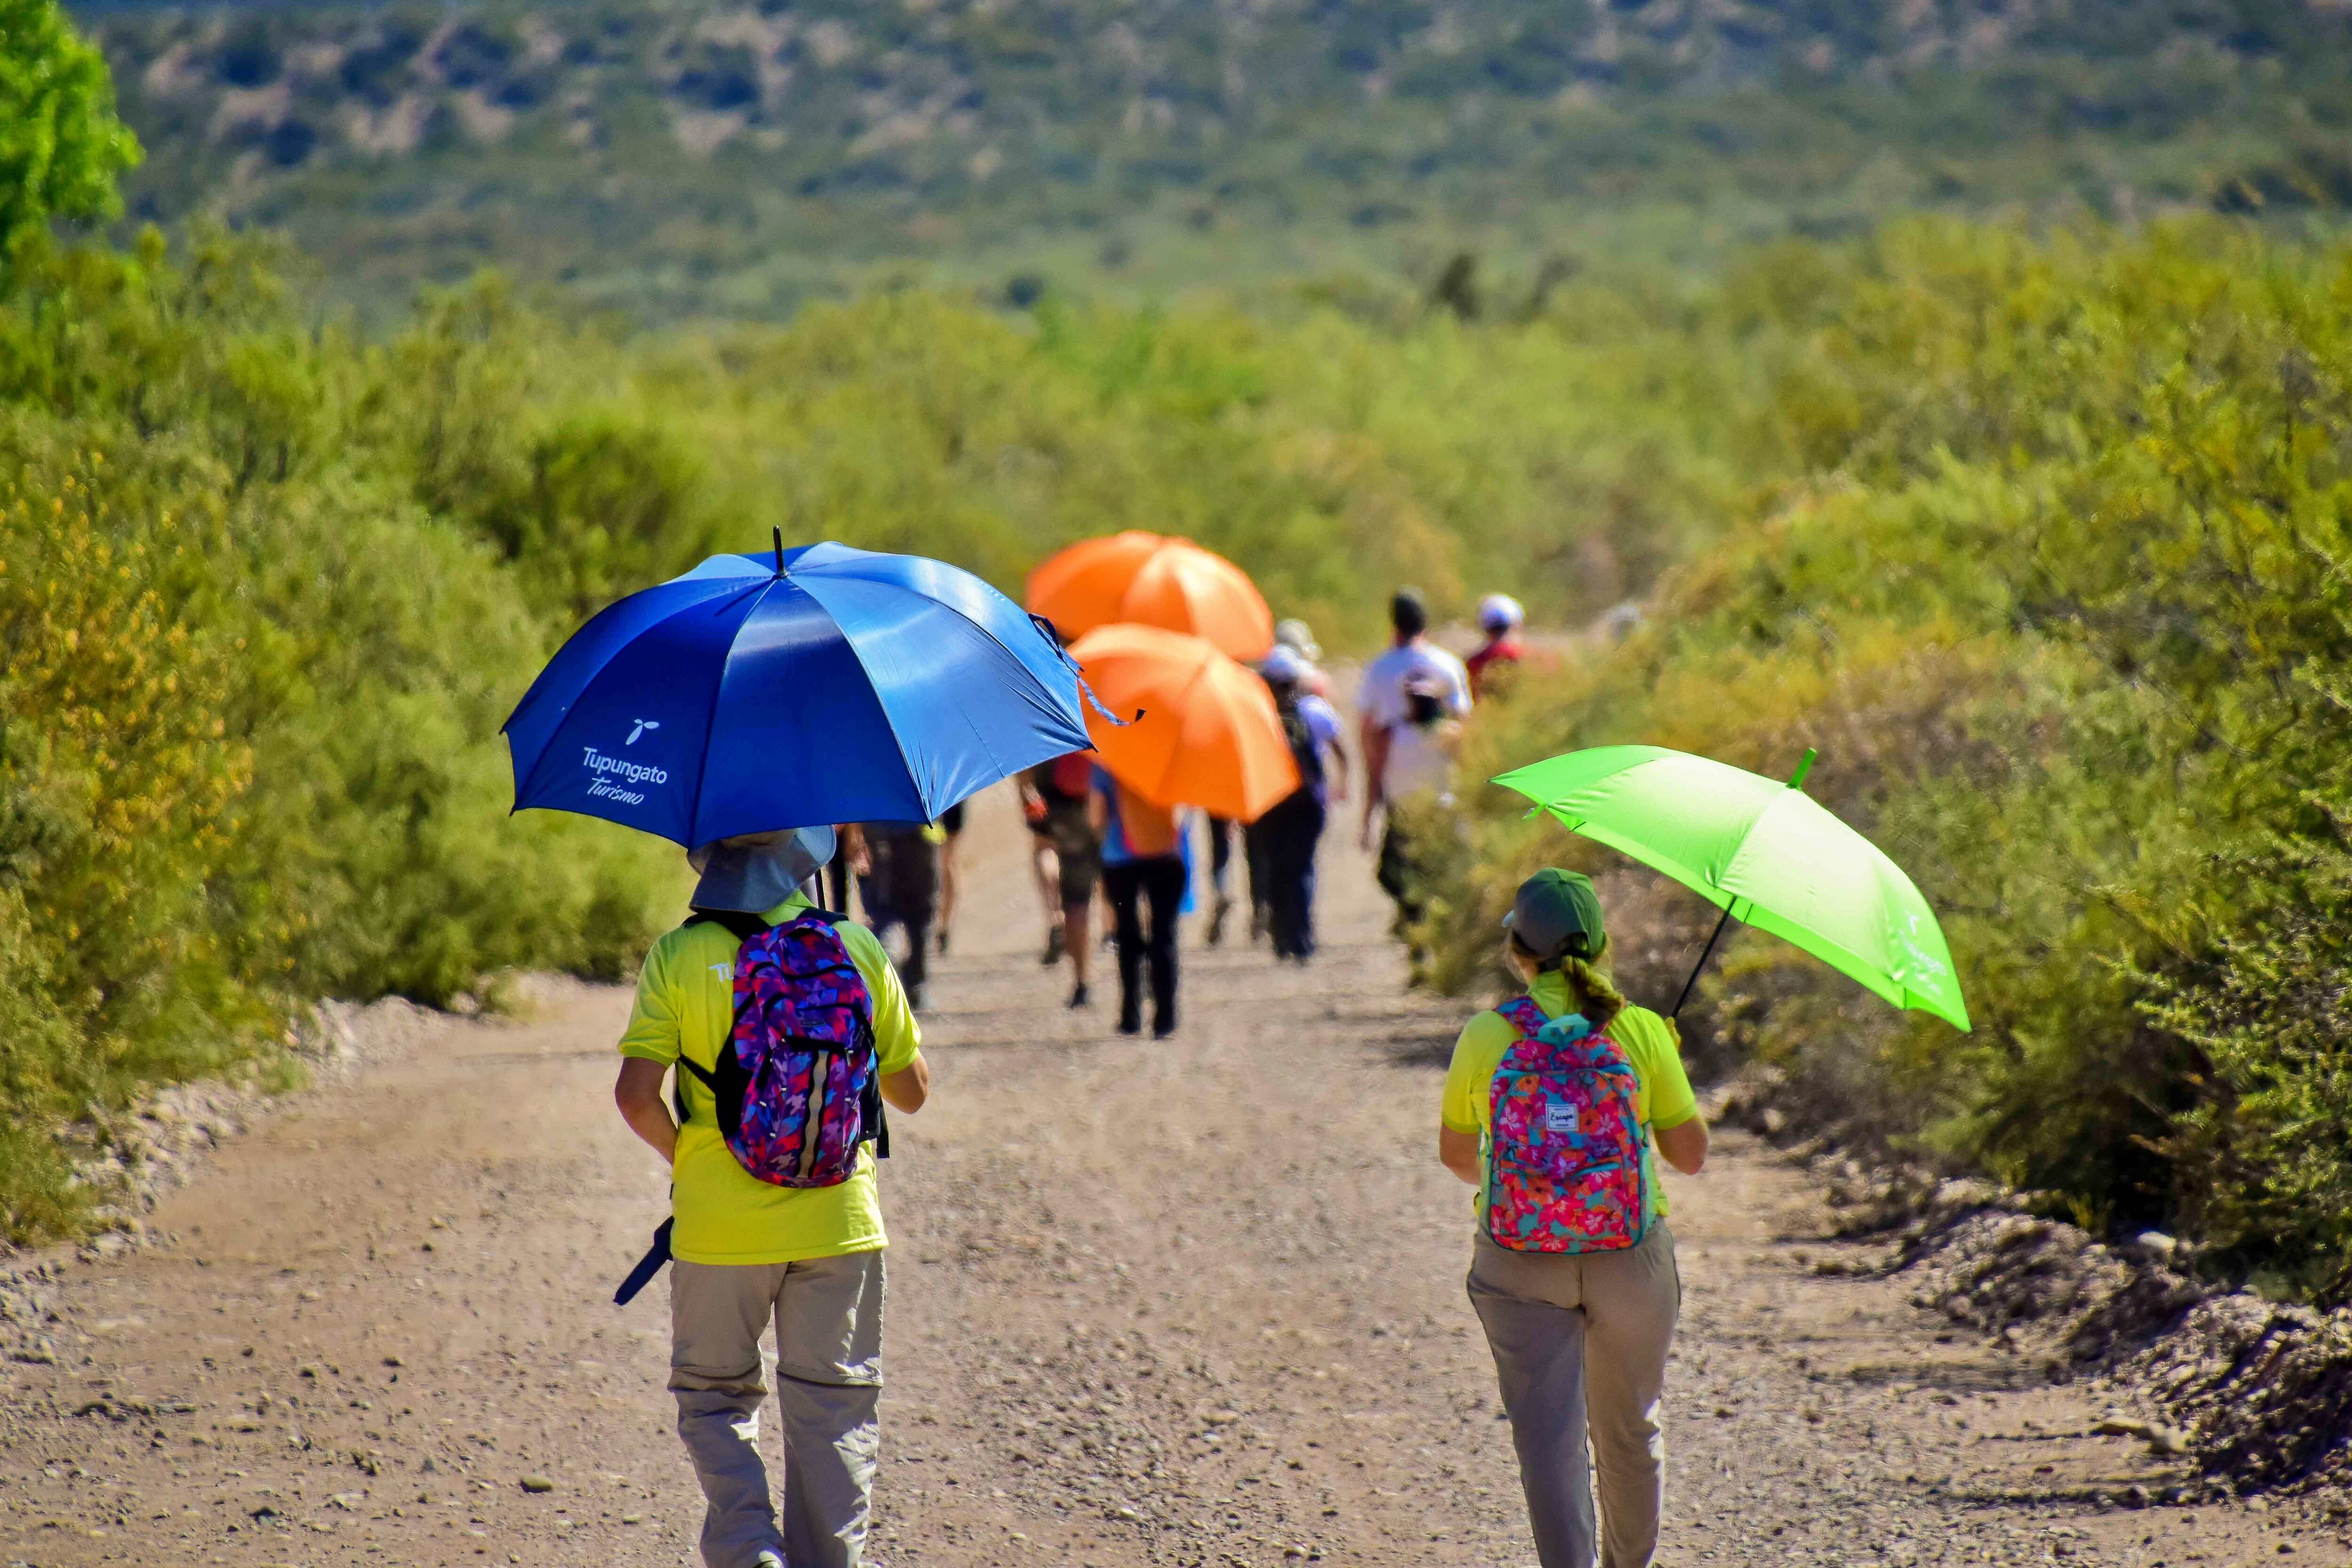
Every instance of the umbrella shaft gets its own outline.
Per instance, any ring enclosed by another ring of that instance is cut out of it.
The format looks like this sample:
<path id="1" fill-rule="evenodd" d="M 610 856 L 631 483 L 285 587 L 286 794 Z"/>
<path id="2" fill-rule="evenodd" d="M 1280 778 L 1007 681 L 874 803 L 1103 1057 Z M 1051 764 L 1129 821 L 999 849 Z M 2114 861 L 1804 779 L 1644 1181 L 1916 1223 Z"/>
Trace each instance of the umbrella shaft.
<path id="1" fill-rule="evenodd" d="M 1687 1002 L 1696 983 L 1725 930 L 1731 921 L 1731 908 L 1727 904 L 1685 985 L 1669 1017 L 1677 1017 L 1682 1006 Z"/>

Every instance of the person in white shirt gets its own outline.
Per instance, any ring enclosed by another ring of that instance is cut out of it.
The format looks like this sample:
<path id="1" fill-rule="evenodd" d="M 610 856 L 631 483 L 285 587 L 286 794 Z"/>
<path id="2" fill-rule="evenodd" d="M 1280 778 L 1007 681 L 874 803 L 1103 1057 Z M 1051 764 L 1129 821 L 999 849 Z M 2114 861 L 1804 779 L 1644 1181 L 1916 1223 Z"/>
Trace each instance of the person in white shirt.
<path id="1" fill-rule="evenodd" d="M 1381 881 L 1399 906 L 1400 927 L 1411 925 L 1420 911 L 1411 886 L 1409 842 L 1399 831 L 1391 805 L 1419 789 L 1433 789 L 1442 795 L 1449 786 L 1460 721 L 1473 706 L 1468 676 L 1462 661 L 1427 640 L 1428 614 L 1419 592 L 1403 587 L 1392 598 L 1391 611 L 1395 644 L 1366 667 L 1358 701 L 1367 784 L 1360 832 L 1368 848 L 1372 841 L 1375 809 L 1387 815 L 1381 844 Z"/>
<path id="2" fill-rule="evenodd" d="M 1454 719 L 1465 716 L 1473 704 L 1468 673 L 1462 660 L 1427 640 L 1428 612 L 1419 591 L 1404 587 L 1393 596 L 1391 610 L 1395 643 L 1366 667 L 1359 694 L 1360 722 L 1372 786 L 1366 803 L 1367 822 L 1370 807 L 1379 803 L 1384 736 L 1407 721 L 1406 682 L 1418 675 L 1433 678 L 1441 684 L 1445 710 Z"/>
<path id="3" fill-rule="evenodd" d="M 1384 784 L 1391 804 L 1402 802 L 1426 792 L 1444 805 L 1452 805 L 1454 768 L 1463 725 L 1449 710 L 1442 680 L 1426 673 L 1407 680 L 1407 721 L 1390 731 Z"/>

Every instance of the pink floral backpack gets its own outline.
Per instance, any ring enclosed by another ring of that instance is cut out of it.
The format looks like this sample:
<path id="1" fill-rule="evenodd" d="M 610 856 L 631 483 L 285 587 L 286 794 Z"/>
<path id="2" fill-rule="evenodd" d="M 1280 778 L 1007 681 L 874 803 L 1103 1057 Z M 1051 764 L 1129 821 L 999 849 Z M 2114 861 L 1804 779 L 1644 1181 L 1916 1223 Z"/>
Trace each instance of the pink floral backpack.
<path id="1" fill-rule="evenodd" d="M 1638 1110 L 1639 1081 L 1625 1049 L 1577 1014 L 1549 1020 L 1530 998 L 1522 997 L 1497 1009 L 1522 1037 L 1504 1053 L 1493 1079 L 1485 1221 L 1488 1237 L 1499 1247 L 1520 1252 L 1577 1254 L 1624 1249 L 1637 1245 L 1645 1236 L 1650 1210 L 1645 1154 L 1647 1135 Z"/>
<path id="2" fill-rule="evenodd" d="M 812 910 L 772 928 L 756 915 L 698 910 L 694 920 L 723 924 L 741 941 L 733 964 L 734 1022 L 730 1040 L 709 1072 L 681 1055 L 679 1064 L 712 1091 L 723 1141 L 747 1172 L 762 1181 L 794 1189 L 836 1186 L 856 1172 L 860 1143 L 875 1140 L 878 1158 L 889 1153 L 872 1021 L 872 996 L 834 925 L 841 917 Z"/>

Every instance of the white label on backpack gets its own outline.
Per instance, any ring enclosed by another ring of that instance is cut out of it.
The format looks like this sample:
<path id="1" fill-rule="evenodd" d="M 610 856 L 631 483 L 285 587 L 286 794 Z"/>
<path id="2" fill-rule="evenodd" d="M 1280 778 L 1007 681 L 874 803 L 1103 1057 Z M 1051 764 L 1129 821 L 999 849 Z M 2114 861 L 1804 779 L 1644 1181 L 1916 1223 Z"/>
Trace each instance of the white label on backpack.
<path id="1" fill-rule="evenodd" d="M 1547 1104 L 1545 1110 L 1545 1130 L 1548 1133 L 1574 1135 L 1580 1131 L 1579 1108 L 1572 1104 L 1554 1102 Z"/>

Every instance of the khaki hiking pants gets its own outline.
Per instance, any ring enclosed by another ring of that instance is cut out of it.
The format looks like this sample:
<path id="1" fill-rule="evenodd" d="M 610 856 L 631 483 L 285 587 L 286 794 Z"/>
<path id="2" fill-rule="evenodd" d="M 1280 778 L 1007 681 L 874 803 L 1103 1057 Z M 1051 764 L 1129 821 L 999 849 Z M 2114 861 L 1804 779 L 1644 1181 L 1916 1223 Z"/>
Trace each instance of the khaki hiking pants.
<path id="1" fill-rule="evenodd" d="M 1649 1568 L 1655 1559 L 1664 1486 L 1664 1444 L 1658 1415 L 1667 1359 L 1680 1303 L 1672 1234 L 1662 1221 L 1633 1249 L 1584 1255 L 1518 1254 L 1478 1237 L 1466 1288 L 1488 1338 L 1512 1430 L 1538 1556 L 1542 1568 L 1594 1568 L 1596 1533 L 1586 1438 L 1598 1469 L 1603 1568 Z"/>
<path id="2" fill-rule="evenodd" d="M 677 1403 L 677 1427 L 708 1502 L 699 1551 L 708 1568 L 751 1568 L 761 1550 L 778 1553 L 793 1568 L 858 1568 L 866 1532 L 877 1446 L 885 1272 L 883 1251 L 873 1250 L 787 1264 L 742 1266 L 674 1264 L 672 1279 L 673 1351 L 669 1384 Z M 772 1320 L 776 1337 L 777 1402 L 784 1461 L 781 1530 L 758 1446 L 760 1408 L 768 1395 L 761 1340 Z"/>

